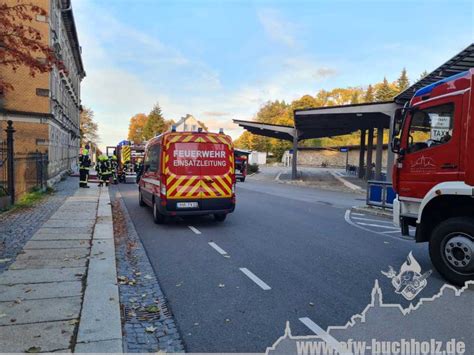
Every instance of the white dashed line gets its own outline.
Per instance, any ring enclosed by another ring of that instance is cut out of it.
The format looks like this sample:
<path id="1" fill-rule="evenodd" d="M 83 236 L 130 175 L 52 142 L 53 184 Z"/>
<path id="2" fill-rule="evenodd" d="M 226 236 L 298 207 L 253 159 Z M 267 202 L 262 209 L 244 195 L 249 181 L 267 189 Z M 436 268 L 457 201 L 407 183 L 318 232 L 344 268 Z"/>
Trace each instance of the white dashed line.
<path id="1" fill-rule="evenodd" d="M 189 229 L 195 233 L 195 234 L 200 235 L 201 233 L 198 229 L 193 226 L 188 226 Z"/>
<path id="2" fill-rule="evenodd" d="M 392 229 L 396 229 L 396 227 L 392 226 L 388 226 L 375 224 L 359 222 L 355 222 L 358 224 L 364 226 L 376 227 L 381 228 Z"/>
<path id="3" fill-rule="evenodd" d="M 392 224 L 393 226 L 393 222 L 391 221 L 385 221 L 377 219 L 364 218 L 360 217 L 352 217 L 352 219 L 359 221 L 359 220 L 375 222 L 385 223 Z"/>
<path id="4" fill-rule="evenodd" d="M 345 354 L 343 355 L 351 354 L 353 353 L 348 352 L 344 352 L 344 350 L 341 346 L 341 345 L 337 340 L 315 323 L 309 318 L 307 317 L 299 318 L 299 320 L 314 333 L 320 337 L 322 339 L 335 350 L 340 354 Z"/>
<path id="5" fill-rule="evenodd" d="M 365 214 L 352 212 L 351 215 L 360 216 L 367 216 Z"/>
<path id="6" fill-rule="evenodd" d="M 264 290 L 271 290 L 271 287 L 262 280 L 259 278 L 249 270 L 246 268 L 239 268 L 241 271 L 253 281 Z"/>
<path id="7" fill-rule="evenodd" d="M 216 243 L 212 242 L 207 243 L 220 254 L 224 256 L 224 255 L 228 255 L 226 251 L 219 247 Z"/>

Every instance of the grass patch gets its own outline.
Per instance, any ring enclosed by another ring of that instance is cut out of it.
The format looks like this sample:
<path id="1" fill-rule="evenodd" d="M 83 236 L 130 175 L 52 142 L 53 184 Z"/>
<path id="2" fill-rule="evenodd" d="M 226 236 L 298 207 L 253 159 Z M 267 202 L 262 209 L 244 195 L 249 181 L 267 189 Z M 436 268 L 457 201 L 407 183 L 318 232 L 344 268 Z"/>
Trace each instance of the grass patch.
<path id="1" fill-rule="evenodd" d="M 13 206 L 11 206 L 10 210 L 29 208 L 33 206 L 38 202 L 42 200 L 44 197 L 49 195 L 53 193 L 54 189 L 50 187 L 45 188 L 47 189 L 34 188 L 29 192 L 21 197 Z"/>

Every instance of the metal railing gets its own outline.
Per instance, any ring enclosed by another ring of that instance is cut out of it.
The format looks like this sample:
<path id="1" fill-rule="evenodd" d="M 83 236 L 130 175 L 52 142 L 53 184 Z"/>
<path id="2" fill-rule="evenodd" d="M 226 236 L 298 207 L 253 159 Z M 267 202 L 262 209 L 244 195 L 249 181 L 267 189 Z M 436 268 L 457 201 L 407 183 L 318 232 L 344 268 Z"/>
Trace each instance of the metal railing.
<path id="1" fill-rule="evenodd" d="M 393 208 L 393 201 L 396 195 L 391 182 L 383 181 L 369 180 L 367 183 L 367 187 L 366 204 L 370 206 L 375 206 L 389 209 Z"/>

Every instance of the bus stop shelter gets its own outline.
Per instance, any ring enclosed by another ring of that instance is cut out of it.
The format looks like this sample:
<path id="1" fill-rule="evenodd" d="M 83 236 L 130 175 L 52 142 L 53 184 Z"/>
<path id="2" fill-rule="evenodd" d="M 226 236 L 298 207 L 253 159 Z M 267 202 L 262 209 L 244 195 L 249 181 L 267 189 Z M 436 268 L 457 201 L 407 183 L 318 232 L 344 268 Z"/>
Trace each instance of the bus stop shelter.
<path id="1" fill-rule="evenodd" d="M 383 137 L 384 130 L 389 129 L 396 109 L 408 102 L 416 91 L 420 88 L 445 78 L 467 70 L 474 67 L 474 42 L 462 51 L 442 65 L 395 97 L 393 101 L 313 108 L 294 111 L 294 126 L 275 125 L 243 120 L 234 120 L 234 122 L 253 134 L 290 141 L 293 145 L 292 174 L 292 180 L 297 178 L 297 158 L 298 142 L 307 139 L 337 136 L 360 131 L 361 135 L 360 143 L 359 170 L 359 177 L 370 177 L 369 173 L 375 163 L 375 178 L 380 180 L 382 168 L 382 159 Z M 390 179 L 394 156 L 390 150 L 387 165 L 387 177 Z M 377 139 L 375 143 L 375 162 L 373 158 L 374 136 L 377 131 Z"/>

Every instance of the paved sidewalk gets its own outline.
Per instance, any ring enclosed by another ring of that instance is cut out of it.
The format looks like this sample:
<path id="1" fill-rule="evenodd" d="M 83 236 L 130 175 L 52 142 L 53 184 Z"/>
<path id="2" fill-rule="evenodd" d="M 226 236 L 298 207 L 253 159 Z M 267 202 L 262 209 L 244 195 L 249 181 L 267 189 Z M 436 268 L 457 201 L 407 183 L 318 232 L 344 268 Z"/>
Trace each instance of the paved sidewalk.
<path id="1" fill-rule="evenodd" d="M 0 275 L 0 352 L 51 352 L 55 351 L 68 352 L 122 352 L 121 327 L 115 264 L 115 253 L 110 201 L 107 188 L 101 189 L 93 186 L 89 189 L 80 189 L 63 204 L 26 244 L 23 249 L 9 269 Z"/>
<path id="2" fill-rule="evenodd" d="M 57 210 L 65 201 L 66 199 L 74 194 L 78 188 L 79 182 L 77 178 L 68 177 L 54 186 L 54 193 L 46 196 L 40 201 L 31 207 L 8 211 L 0 213 L 0 274 L 5 270 L 14 262 L 17 255 L 22 250 L 24 246 L 34 234 Z"/>

